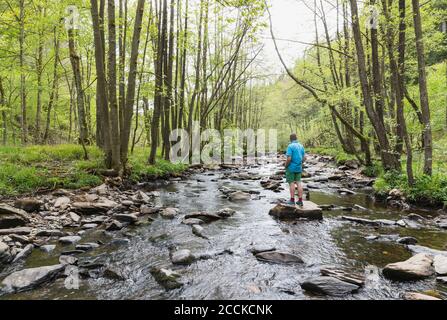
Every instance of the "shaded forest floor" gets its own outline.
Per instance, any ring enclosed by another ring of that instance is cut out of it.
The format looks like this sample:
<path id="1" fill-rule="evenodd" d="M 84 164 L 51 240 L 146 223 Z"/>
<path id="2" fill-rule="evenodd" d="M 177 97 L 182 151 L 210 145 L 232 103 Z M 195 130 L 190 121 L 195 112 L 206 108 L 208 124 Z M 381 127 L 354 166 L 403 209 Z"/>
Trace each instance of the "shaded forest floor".
<path id="1" fill-rule="evenodd" d="M 0 147 L 0 196 L 14 196 L 29 193 L 52 190 L 57 188 L 76 189 L 84 187 L 92 187 L 102 184 L 104 177 L 100 174 L 104 168 L 104 155 L 97 147 L 88 147 L 89 160 L 83 160 L 83 151 L 80 145 L 68 145 L 13 147 Z M 151 177 L 155 178 L 178 174 L 185 170 L 186 166 L 178 165 L 159 159 L 155 166 L 147 165 L 147 150 L 137 147 L 129 160 L 131 171 L 129 179 L 136 182 Z"/>

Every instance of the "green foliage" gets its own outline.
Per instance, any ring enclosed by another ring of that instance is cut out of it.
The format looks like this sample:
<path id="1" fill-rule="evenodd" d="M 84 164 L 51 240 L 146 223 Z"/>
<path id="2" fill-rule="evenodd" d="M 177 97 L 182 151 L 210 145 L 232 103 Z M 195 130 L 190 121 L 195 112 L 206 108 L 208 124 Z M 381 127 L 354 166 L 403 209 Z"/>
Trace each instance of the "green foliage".
<path id="1" fill-rule="evenodd" d="M 415 183 L 413 186 L 409 186 L 406 175 L 396 172 L 387 172 L 377 179 L 374 185 L 374 188 L 377 194 L 381 196 L 386 196 L 392 189 L 398 189 L 402 191 L 410 202 L 418 204 L 427 204 L 435 206 L 444 204 L 447 200 L 447 177 L 442 175 L 436 174 L 432 176 L 422 175 L 415 178 Z"/>
<path id="2" fill-rule="evenodd" d="M 356 158 L 354 155 L 350 155 L 346 153 L 342 150 L 328 147 L 315 147 L 313 148 L 308 148 L 307 152 L 333 157 L 337 163 L 337 164 L 342 165 L 346 163 L 346 161 L 351 160 L 356 160 Z"/>
<path id="3" fill-rule="evenodd" d="M 59 145 L 53 146 L 7 147 L 0 147 L 0 196 L 11 196 L 34 192 L 40 190 L 50 190 L 58 188 L 76 189 L 84 187 L 93 187 L 101 184 L 103 180 L 98 173 L 104 166 L 103 152 L 95 147 L 88 147 L 89 160 L 84 160 L 82 147 L 77 145 Z M 152 166 L 147 165 L 147 150 L 136 148 L 134 153 L 130 158 L 131 173 L 129 178 L 133 181 L 139 181 L 147 177 L 163 177 L 173 174 L 179 174 L 188 167 L 181 164 L 173 164 L 167 161 L 159 160 L 156 165 Z"/>
<path id="4" fill-rule="evenodd" d="M 134 182 L 140 181 L 146 178 L 154 178 L 165 177 L 169 175 L 174 175 L 179 174 L 184 171 L 188 166 L 180 163 L 176 164 L 162 159 L 157 160 L 156 165 L 147 165 L 147 152 L 141 148 L 139 148 L 130 156 L 129 163 L 130 161 L 131 173 L 129 179 Z"/>

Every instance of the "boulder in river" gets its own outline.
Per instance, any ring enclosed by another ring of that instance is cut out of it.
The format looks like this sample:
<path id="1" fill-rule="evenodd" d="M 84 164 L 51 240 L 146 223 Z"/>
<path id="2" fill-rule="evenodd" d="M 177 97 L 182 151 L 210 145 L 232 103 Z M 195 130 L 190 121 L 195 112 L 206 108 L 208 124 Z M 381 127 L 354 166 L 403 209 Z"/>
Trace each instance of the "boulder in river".
<path id="1" fill-rule="evenodd" d="M 55 208 L 65 208 L 69 205 L 71 201 L 69 197 L 63 196 L 61 197 L 59 197 L 55 200 L 54 205 Z"/>
<path id="2" fill-rule="evenodd" d="M 195 261 L 195 257 L 191 252 L 191 251 L 187 249 L 185 249 L 181 250 L 175 251 L 171 253 L 171 260 L 173 264 L 182 265 L 188 265 L 194 262 Z"/>
<path id="3" fill-rule="evenodd" d="M 66 267 L 62 264 L 57 265 L 47 266 L 35 268 L 26 269 L 14 272 L 5 278 L 2 282 L 2 284 L 6 289 L 8 291 L 18 292 L 30 290 L 42 284 L 50 281 L 56 278 L 61 271 Z"/>
<path id="4" fill-rule="evenodd" d="M 116 231 L 120 230 L 124 228 L 124 224 L 116 220 L 112 220 L 111 222 L 106 225 L 106 231 Z"/>
<path id="5" fill-rule="evenodd" d="M 360 287 L 357 285 L 343 281 L 333 277 L 324 276 L 320 276 L 307 279 L 301 285 L 302 289 L 309 292 L 319 294 L 334 296 L 341 296 L 353 293 L 357 291 Z"/>
<path id="6" fill-rule="evenodd" d="M 433 259 L 429 256 L 425 254 L 418 254 L 405 261 L 388 264 L 383 270 L 384 276 L 392 280 L 399 280 L 403 281 L 410 280 L 417 280 L 426 278 L 432 276 L 434 273 L 433 266 L 432 268 Z"/>
<path id="7" fill-rule="evenodd" d="M 234 215 L 237 212 L 234 210 L 229 208 L 225 208 L 216 212 L 216 215 L 223 218 L 228 218 Z"/>
<path id="8" fill-rule="evenodd" d="M 134 214 L 115 214 L 113 217 L 114 219 L 119 221 L 121 222 L 130 223 L 134 223 L 138 221 L 138 217 Z"/>
<path id="9" fill-rule="evenodd" d="M 0 204 L 0 229 L 14 228 L 26 225 L 29 221 L 27 212 L 21 209 L 15 208 L 9 205 L 5 204 Z"/>
<path id="10" fill-rule="evenodd" d="M 74 202 L 72 205 L 72 209 L 77 213 L 79 213 L 85 215 L 90 215 L 104 213 L 111 209 L 112 209 L 119 205 L 115 202 L 110 200 L 104 199 L 102 201 L 98 202 Z"/>
<path id="11" fill-rule="evenodd" d="M 164 208 L 160 213 L 161 216 L 166 219 L 174 219 L 178 213 L 178 209 L 174 208 Z"/>
<path id="12" fill-rule="evenodd" d="M 5 243 L 0 241 L 0 265 L 8 263 L 11 259 L 12 258 L 11 255 L 9 246 Z"/>
<path id="13" fill-rule="evenodd" d="M 189 225 L 200 225 L 204 223 L 204 221 L 200 219 L 194 218 L 190 218 L 188 219 L 184 219 L 182 222 L 182 224 Z"/>
<path id="14" fill-rule="evenodd" d="M 190 219 L 199 219 L 205 222 L 206 223 L 208 223 L 222 219 L 219 215 L 205 212 L 194 212 L 192 213 L 186 214 L 184 218 L 185 220 Z"/>
<path id="15" fill-rule="evenodd" d="M 315 203 L 308 201 L 304 201 L 304 206 L 305 207 L 301 208 L 297 206 L 293 206 L 282 204 L 278 204 L 277 206 L 270 210 L 269 214 L 277 218 L 282 219 L 298 219 L 302 218 L 314 220 L 322 220 L 323 218 L 322 209 L 318 207 Z"/>
<path id="16" fill-rule="evenodd" d="M 81 240 L 81 237 L 79 236 L 65 236 L 67 237 L 63 237 L 59 238 L 59 242 L 63 244 L 73 244 Z"/>
<path id="17" fill-rule="evenodd" d="M 39 211 L 43 203 L 39 200 L 35 198 L 21 198 L 23 199 L 18 199 L 14 204 L 15 207 L 25 210 L 27 212 L 32 212 Z"/>
<path id="18" fill-rule="evenodd" d="M 12 234 L 21 235 L 28 235 L 32 232 L 32 228 L 28 227 L 15 227 L 17 228 L 1 229 L 0 230 L 0 236 L 3 235 L 8 235 Z"/>
<path id="19" fill-rule="evenodd" d="M 183 284 L 177 280 L 180 278 L 180 274 L 176 272 L 169 269 L 154 267 L 153 267 L 150 272 L 157 282 L 158 283 L 166 289 L 171 290 L 179 288 L 183 286 Z"/>
<path id="20" fill-rule="evenodd" d="M 274 246 L 266 245 L 260 244 L 262 245 L 255 245 L 251 248 L 249 250 L 252 254 L 256 255 L 260 253 L 275 251 L 276 251 L 276 248 Z"/>
<path id="21" fill-rule="evenodd" d="M 443 276 L 447 275 L 447 258 L 446 256 L 438 255 L 436 256 L 435 256 L 433 261 L 433 265 L 435 269 L 436 274 L 439 275 Z"/>
<path id="22" fill-rule="evenodd" d="M 360 287 L 364 286 L 365 282 L 365 277 L 362 275 L 349 272 L 339 269 L 335 267 L 332 267 L 328 266 L 330 267 L 325 267 L 320 270 L 321 275 L 324 276 L 332 277 L 340 280 L 344 282 L 347 282 L 356 285 Z"/>
<path id="23" fill-rule="evenodd" d="M 241 191 L 237 191 L 233 193 L 232 192 L 229 196 L 229 199 L 232 201 L 242 201 L 249 200 L 251 199 L 251 195 L 249 193 Z"/>
<path id="24" fill-rule="evenodd" d="M 408 237 L 403 237 L 398 239 L 397 242 L 401 244 L 410 245 L 414 245 L 418 243 L 418 240 L 416 238 L 407 236 Z"/>
<path id="25" fill-rule="evenodd" d="M 30 255 L 33 249 L 34 249 L 34 245 L 33 244 L 29 244 L 26 246 L 14 257 L 13 262 L 14 262 L 18 261 L 23 260 Z"/>
<path id="26" fill-rule="evenodd" d="M 427 301 L 434 300 L 441 300 L 441 299 L 428 295 L 420 293 L 412 292 L 408 292 L 404 294 L 404 299 L 407 300 L 416 300 L 420 301 L 429 300 Z"/>
<path id="27" fill-rule="evenodd" d="M 430 248 L 424 246 L 416 245 L 408 245 L 407 248 L 414 254 L 416 254 L 423 253 L 428 255 L 434 257 L 438 255 L 445 256 L 447 257 L 447 251 L 438 250 Z"/>
<path id="28" fill-rule="evenodd" d="M 300 264 L 305 262 L 299 257 L 293 254 L 289 253 L 282 252 L 276 251 L 268 251 L 266 252 L 262 252 L 255 255 L 256 258 L 261 261 L 273 263 L 284 264 Z"/>
<path id="29" fill-rule="evenodd" d="M 192 233 L 197 236 L 204 239 L 208 239 L 208 238 L 205 234 L 205 230 L 202 226 L 198 225 L 193 225 L 192 228 Z"/>

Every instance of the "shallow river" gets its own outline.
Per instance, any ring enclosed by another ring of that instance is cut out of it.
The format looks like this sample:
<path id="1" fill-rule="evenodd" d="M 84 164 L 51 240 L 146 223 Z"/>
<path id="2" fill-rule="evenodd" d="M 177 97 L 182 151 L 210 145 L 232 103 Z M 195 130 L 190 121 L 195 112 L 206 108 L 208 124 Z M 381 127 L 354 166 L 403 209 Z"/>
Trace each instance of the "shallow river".
<path id="1" fill-rule="evenodd" d="M 277 193 L 263 189 L 258 181 L 234 181 L 222 178 L 222 170 L 192 175 L 187 181 L 172 181 L 150 189 L 160 191 L 159 205 L 179 208 L 181 213 L 175 221 L 156 218 L 152 224 L 129 228 L 111 235 L 93 231 L 82 238 L 84 242 L 91 240 L 100 240 L 106 244 L 84 255 L 95 257 L 118 270 L 126 277 L 125 282 L 101 278 L 81 279 L 79 290 L 66 290 L 62 279 L 32 291 L 0 297 L 0 299 L 334 299 L 310 295 L 301 290 L 300 283 L 309 277 L 318 275 L 321 267 L 327 265 L 341 267 L 357 273 L 367 273 L 365 287 L 355 294 L 341 297 L 345 299 L 399 299 L 401 294 L 407 291 L 437 290 L 447 298 L 447 288 L 437 285 L 435 278 L 423 281 L 400 283 L 384 279 L 378 270 L 388 263 L 406 260 L 412 255 L 404 246 L 392 241 L 372 241 L 364 238 L 375 233 L 417 237 L 420 245 L 442 250 L 447 243 L 447 232 L 437 229 L 411 229 L 395 227 L 383 227 L 376 229 L 341 220 L 339 216 L 346 215 L 397 220 L 408 214 L 374 204 L 370 197 L 371 192 L 366 190 L 360 191 L 355 195 L 340 195 L 334 190 L 323 185 L 319 190 L 310 190 L 310 199 L 319 205 L 332 204 L 351 207 L 356 204 L 368 208 L 370 211 L 334 211 L 324 212 L 324 220 L 320 222 L 279 222 L 267 214 L 278 199 L 288 197 L 287 189 Z M 199 238 L 192 234 L 191 227 L 181 224 L 182 215 L 195 211 L 213 212 L 226 207 L 233 208 L 238 212 L 231 218 L 204 225 L 209 240 Z M 306 262 L 302 265 L 278 265 L 258 261 L 248 249 L 255 244 L 273 245 L 277 249 L 297 254 Z M 180 249 L 189 249 L 195 253 L 231 250 L 232 254 L 223 254 L 209 260 L 200 260 L 187 267 L 174 268 L 170 263 L 168 247 L 173 245 Z M 166 266 L 181 271 L 183 288 L 166 292 L 150 275 L 151 266 Z M 16 269 L 56 264 L 60 253 L 68 247 L 58 247 L 51 255 L 35 249 L 25 263 L 14 267 Z M 218 189 L 223 186 L 260 192 L 253 200 L 234 203 L 222 197 Z M 269 176 L 279 169 L 279 165 L 269 164 L 261 167 L 248 169 L 251 173 Z M 331 174 L 331 166 L 327 168 L 309 168 L 309 172 L 322 170 L 321 175 Z M 129 243 L 110 244 L 111 239 L 130 239 Z M 423 211 L 410 211 L 427 216 L 435 216 L 437 212 Z"/>

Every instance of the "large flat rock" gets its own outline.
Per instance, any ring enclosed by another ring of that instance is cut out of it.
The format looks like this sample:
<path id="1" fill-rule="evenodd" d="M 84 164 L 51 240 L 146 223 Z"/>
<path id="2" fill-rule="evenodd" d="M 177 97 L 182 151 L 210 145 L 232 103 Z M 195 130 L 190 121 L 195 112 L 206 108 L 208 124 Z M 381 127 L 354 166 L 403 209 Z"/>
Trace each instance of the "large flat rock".
<path id="1" fill-rule="evenodd" d="M 29 221 L 27 214 L 27 212 L 21 209 L 15 208 L 6 204 L 0 204 L 0 229 L 4 229 L 18 227 L 26 225 Z"/>
<path id="2" fill-rule="evenodd" d="M 395 280 L 399 280 L 403 281 L 410 280 L 417 280 L 426 278 L 432 276 L 434 273 L 434 268 L 432 267 L 433 259 L 431 256 L 422 253 L 414 256 L 406 261 L 388 264 L 383 270 L 384 276 L 390 279 Z"/>
<path id="3" fill-rule="evenodd" d="M 325 276 L 321 276 L 319 277 L 309 278 L 302 283 L 301 286 L 303 290 L 313 293 L 326 295 L 333 296 L 341 296 L 353 293 L 357 291 L 360 287 L 354 284 L 342 281 L 336 278 Z"/>
<path id="4" fill-rule="evenodd" d="M 318 205 L 314 203 L 309 201 L 305 201 L 302 209 L 298 206 L 293 206 L 282 204 L 278 204 L 277 206 L 270 210 L 269 214 L 277 218 L 282 219 L 298 219 L 302 218 L 314 220 L 322 220 L 323 216 L 322 209 L 318 207 Z"/>
<path id="5" fill-rule="evenodd" d="M 261 252 L 256 254 L 255 256 L 258 260 L 266 262 L 281 264 L 299 264 L 304 263 L 302 259 L 299 257 L 293 254 L 284 252 L 274 251 L 269 251 L 265 252 Z"/>
<path id="6" fill-rule="evenodd" d="M 46 282 L 53 280 L 66 266 L 60 264 L 56 265 L 34 268 L 26 269 L 19 271 L 13 273 L 8 276 L 2 281 L 2 285 L 6 287 L 6 289 L 16 292 L 24 291 L 32 289 Z"/>

